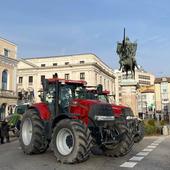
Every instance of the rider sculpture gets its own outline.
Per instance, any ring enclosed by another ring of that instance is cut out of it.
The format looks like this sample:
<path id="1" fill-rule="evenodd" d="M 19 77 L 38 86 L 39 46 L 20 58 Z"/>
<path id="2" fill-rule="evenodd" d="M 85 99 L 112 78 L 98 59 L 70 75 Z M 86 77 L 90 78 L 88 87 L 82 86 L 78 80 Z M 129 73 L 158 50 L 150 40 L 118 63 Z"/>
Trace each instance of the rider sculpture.
<path id="1" fill-rule="evenodd" d="M 127 36 L 125 39 L 125 29 L 124 31 L 124 38 L 121 44 L 119 41 L 117 44 L 117 51 L 116 51 L 120 58 L 119 62 L 120 66 L 119 70 L 122 70 L 122 72 L 126 72 L 126 79 L 128 76 L 128 72 L 131 71 L 132 78 L 135 78 L 135 68 L 136 66 L 138 70 L 139 69 L 137 65 L 137 63 L 135 57 L 137 48 L 137 44 L 136 42 L 132 43 Z"/>

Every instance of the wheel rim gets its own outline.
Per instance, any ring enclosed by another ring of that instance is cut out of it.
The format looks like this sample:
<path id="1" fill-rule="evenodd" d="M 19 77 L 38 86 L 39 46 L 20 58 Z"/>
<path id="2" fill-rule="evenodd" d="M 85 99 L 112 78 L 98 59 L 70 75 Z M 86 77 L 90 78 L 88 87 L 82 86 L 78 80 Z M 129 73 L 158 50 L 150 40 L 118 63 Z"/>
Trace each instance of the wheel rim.
<path id="1" fill-rule="evenodd" d="M 32 127 L 32 123 L 31 119 L 28 118 L 26 119 L 25 120 L 22 127 L 22 138 L 23 142 L 25 145 L 29 145 L 31 141 L 32 137 L 32 132 L 33 128 Z"/>
<path id="2" fill-rule="evenodd" d="M 56 144 L 57 148 L 60 153 L 61 154 L 65 156 L 70 154 L 72 152 L 74 144 L 74 138 L 73 134 L 69 129 L 65 128 L 62 129 L 58 132 L 56 140 Z"/>

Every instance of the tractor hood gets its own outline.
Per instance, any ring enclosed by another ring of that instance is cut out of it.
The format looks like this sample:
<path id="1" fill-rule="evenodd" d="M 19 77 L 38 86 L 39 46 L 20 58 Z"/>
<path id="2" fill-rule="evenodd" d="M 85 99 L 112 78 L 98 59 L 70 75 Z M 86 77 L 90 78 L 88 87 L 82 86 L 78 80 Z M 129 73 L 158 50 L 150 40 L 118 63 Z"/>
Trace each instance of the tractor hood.
<path id="1" fill-rule="evenodd" d="M 90 119 L 94 121 L 96 116 L 114 116 L 113 114 L 112 105 L 105 102 L 100 101 L 98 100 L 82 99 L 74 99 L 71 104 L 70 108 L 70 112 L 74 114 L 79 114 L 87 124 Z"/>

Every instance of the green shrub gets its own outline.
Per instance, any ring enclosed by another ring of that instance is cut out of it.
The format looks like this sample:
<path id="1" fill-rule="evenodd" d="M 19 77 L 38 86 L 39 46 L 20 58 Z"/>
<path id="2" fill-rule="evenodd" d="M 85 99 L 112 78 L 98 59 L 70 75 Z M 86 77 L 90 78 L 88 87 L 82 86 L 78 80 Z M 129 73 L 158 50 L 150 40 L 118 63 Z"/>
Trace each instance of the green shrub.
<path id="1" fill-rule="evenodd" d="M 149 119 L 147 123 L 152 126 L 155 126 L 155 120 L 151 119 L 150 120 Z"/>
<path id="2" fill-rule="evenodd" d="M 149 124 L 145 124 L 145 135 L 155 135 L 157 131 L 157 127 L 155 126 L 153 126 Z"/>

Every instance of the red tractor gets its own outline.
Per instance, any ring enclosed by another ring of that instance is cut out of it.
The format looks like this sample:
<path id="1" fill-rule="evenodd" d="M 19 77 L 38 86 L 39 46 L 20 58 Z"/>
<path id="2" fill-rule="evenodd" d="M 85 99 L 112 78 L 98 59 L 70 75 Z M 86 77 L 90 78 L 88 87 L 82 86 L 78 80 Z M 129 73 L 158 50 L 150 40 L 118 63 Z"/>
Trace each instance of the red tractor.
<path id="1" fill-rule="evenodd" d="M 114 111 L 115 118 L 120 118 L 118 117 L 124 116 L 124 117 L 127 121 L 127 125 L 131 130 L 133 133 L 134 138 L 134 142 L 137 143 L 141 141 L 143 139 L 144 135 L 144 125 L 143 121 L 139 118 L 135 116 L 131 108 L 127 106 L 122 105 L 118 105 L 114 104 L 114 97 L 113 95 L 109 95 L 110 92 L 106 90 L 99 94 L 97 94 L 97 90 L 95 89 L 98 88 L 94 86 L 90 86 L 88 87 L 93 87 L 92 89 L 88 90 L 88 91 L 93 93 L 97 95 L 98 100 L 109 103 L 112 105 L 112 108 Z"/>
<path id="2" fill-rule="evenodd" d="M 50 79 L 44 79 L 42 82 L 43 92 L 40 96 L 42 101 L 41 103 L 36 103 L 29 107 L 27 111 L 24 115 L 21 123 L 20 142 L 22 149 L 26 154 L 36 154 L 45 152 L 51 142 L 52 149 L 58 161 L 64 163 L 78 163 L 87 160 L 91 152 L 91 147 L 95 145 L 99 146 L 103 150 L 106 155 L 122 156 L 129 152 L 133 141 L 131 134 L 125 124 L 125 119 L 120 119 L 118 124 L 113 113 L 112 105 L 95 99 L 87 99 L 87 92 L 85 87 L 86 83 L 85 81 L 78 81 L 59 79 L 55 76 Z M 98 88 L 99 93 L 103 90 Z"/>

